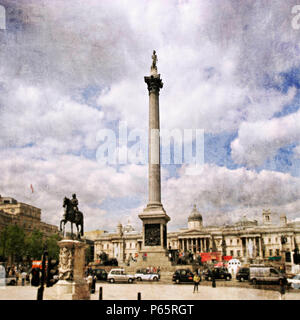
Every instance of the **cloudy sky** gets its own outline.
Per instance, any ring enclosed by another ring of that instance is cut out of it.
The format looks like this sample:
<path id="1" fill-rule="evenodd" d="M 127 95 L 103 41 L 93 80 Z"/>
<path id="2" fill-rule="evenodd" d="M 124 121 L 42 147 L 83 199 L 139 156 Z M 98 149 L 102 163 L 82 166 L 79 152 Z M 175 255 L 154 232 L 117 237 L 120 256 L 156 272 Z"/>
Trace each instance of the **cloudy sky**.
<path id="1" fill-rule="evenodd" d="M 149 74 L 153 48 L 158 54 L 158 69 L 164 83 L 160 96 L 161 128 L 168 130 L 204 129 L 204 166 L 196 175 L 187 174 L 187 169 L 194 170 L 189 164 L 164 164 L 162 170 L 162 202 L 171 220 L 168 226 L 170 231 L 187 226 L 187 218 L 195 202 L 203 215 L 204 225 L 236 222 L 243 215 L 260 220 L 262 209 L 270 209 L 277 214 L 286 213 L 289 221 L 300 216 L 300 100 L 300 34 L 297 1 L 209 0 L 113 0 L 30 0 L 16 1 L 0 0 L 6 8 L 6 30 L 0 30 L 0 193 L 41 208 L 43 221 L 57 225 L 63 213 L 62 198 L 77 193 L 80 210 L 85 214 L 85 230 L 103 229 L 112 231 L 118 222 L 126 224 L 128 220 L 140 230 L 141 224 L 137 216 L 147 204 L 147 164 L 137 164 L 129 161 L 121 164 L 106 164 L 98 160 L 97 152 L 104 142 L 100 135 L 109 130 L 117 132 L 120 123 L 127 123 L 128 134 L 140 130 L 148 130 L 148 93 L 143 77 Z"/>

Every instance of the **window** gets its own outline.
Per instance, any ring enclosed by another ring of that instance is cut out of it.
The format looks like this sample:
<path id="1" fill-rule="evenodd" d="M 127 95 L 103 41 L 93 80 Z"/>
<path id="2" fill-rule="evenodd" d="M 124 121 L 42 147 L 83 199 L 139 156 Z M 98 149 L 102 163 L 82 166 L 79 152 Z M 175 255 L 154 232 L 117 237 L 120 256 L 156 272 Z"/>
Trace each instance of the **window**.
<path id="1" fill-rule="evenodd" d="M 277 276 L 278 272 L 274 269 L 270 269 L 270 271 L 272 274 L 276 274 Z"/>
<path id="2" fill-rule="evenodd" d="M 237 244 L 239 244 L 239 239 L 237 239 Z"/>
<path id="3" fill-rule="evenodd" d="M 237 256 L 240 257 L 240 250 L 237 250 Z"/>
<path id="4" fill-rule="evenodd" d="M 269 237 L 268 242 L 271 243 L 271 238 L 270 239 Z"/>
<path id="5" fill-rule="evenodd" d="M 279 256 L 280 254 L 280 250 L 278 249 L 276 249 L 276 255 Z"/>
<path id="6" fill-rule="evenodd" d="M 233 256 L 234 256 L 234 251 L 232 250 L 230 250 L 230 255 Z"/>
<path id="7" fill-rule="evenodd" d="M 272 256 L 273 254 L 273 252 L 271 248 L 269 251 L 269 256 Z"/>
<path id="8" fill-rule="evenodd" d="M 232 246 L 232 239 L 230 239 L 230 243 Z"/>

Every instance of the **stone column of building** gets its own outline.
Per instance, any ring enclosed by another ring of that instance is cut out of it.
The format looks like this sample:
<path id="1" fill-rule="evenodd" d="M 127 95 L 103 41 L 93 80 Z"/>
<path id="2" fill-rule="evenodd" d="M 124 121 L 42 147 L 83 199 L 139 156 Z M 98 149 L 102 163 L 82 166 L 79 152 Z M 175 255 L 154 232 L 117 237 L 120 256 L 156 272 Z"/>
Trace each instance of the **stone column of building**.
<path id="1" fill-rule="evenodd" d="M 291 239 L 289 240 L 290 246 L 290 253 L 291 265 L 295 264 L 294 263 L 294 258 L 293 254 L 294 250 L 294 245 L 293 236 L 288 237 Z"/>
<path id="2" fill-rule="evenodd" d="M 262 239 L 260 235 L 259 240 L 259 257 L 262 258 L 263 258 L 262 245 Z"/>

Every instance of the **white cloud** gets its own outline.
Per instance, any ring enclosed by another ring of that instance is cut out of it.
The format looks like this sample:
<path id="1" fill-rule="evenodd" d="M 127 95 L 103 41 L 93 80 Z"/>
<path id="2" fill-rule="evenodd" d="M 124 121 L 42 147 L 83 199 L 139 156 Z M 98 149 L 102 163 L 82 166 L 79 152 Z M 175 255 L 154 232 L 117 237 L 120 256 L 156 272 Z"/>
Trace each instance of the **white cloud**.
<path id="1" fill-rule="evenodd" d="M 300 159 L 300 145 L 298 145 L 298 146 L 294 148 L 294 154 L 295 158 Z"/>
<path id="2" fill-rule="evenodd" d="M 186 168 L 181 168 L 181 173 L 179 178 L 172 178 L 165 182 L 162 195 L 162 200 L 166 210 L 171 218 L 170 226 L 175 229 L 183 225 L 187 225 L 187 219 L 192 209 L 193 204 L 196 204 L 203 216 L 204 224 L 209 225 L 228 223 L 236 220 L 246 214 L 248 218 L 261 218 L 262 209 L 269 208 L 280 213 L 284 212 L 293 217 L 297 216 L 300 209 L 299 197 L 300 193 L 300 179 L 287 174 L 265 170 L 258 173 L 254 171 L 242 168 L 234 170 L 230 170 L 225 167 L 221 167 L 205 164 L 201 175 L 190 176 L 184 174 Z"/>
<path id="3" fill-rule="evenodd" d="M 295 90 L 290 90 L 287 95 L 265 87 L 265 80 L 268 76 L 279 85 L 283 84 L 280 73 L 298 65 L 300 33 L 291 28 L 291 9 L 295 1 L 254 2 L 249 0 L 238 3 L 234 1 L 161 1 L 118 1 L 75 0 L 70 3 L 61 0 L 43 1 L 26 0 L 22 1 L 0 0 L 3 4 L 23 9 L 22 17 L 18 18 L 24 26 L 20 31 L 12 31 L 12 24 L 8 25 L 7 39 L 0 41 L 0 133 L 1 192 L 41 207 L 46 220 L 56 224 L 61 212 L 61 198 L 76 188 L 86 214 L 88 227 L 114 225 L 109 217 L 110 213 L 94 207 L 106 200 L 117 201 L 121 197 L 139 198 L 146 205 L 146 171 L 144 167 L 126 165 L 119 171 L 113 168 L 101 166 L 91 159 L 85 159 L 81 150 L 95 151 L 97 147 L 96 135 L 98 130 L 108 126 L 108 121 L 125 120 L 131 128 L 148 128 L 148 96 L 143 77 L 149 73 L 152 50 L 156 48 L 158 55 L 158 68 L 164 83 L 160 98 L 161 108 L 161 127 L 166 128 L 203 128 L 207 132 L 219 133 L 239 130 L 239 138 L 233 144 L 233 157 L 238 162 L 257 163 L 263 159 L 261 150 L 265 148 L 269 155 L 286 141 L 283 133 L 274 140 L 270 135 L 270 147 L 262 144 L 260 123 L 270 127 L 274 122 L 270 118 L 294 98 Z M 165 206 L 176 225 L 186 224 L 186 217 L 194 200 L 211 215 L 212 222 L 219 209 L 227 210 L 227 217 L 243 203 L 249 203 L 254 207 L 274 202 L 277 207 L 295 203 L 298 192 L 297 180 L 275 172 L 264 172 L 257 174 L 240 169 L 235 171 L 208 165 L 205 174 L 197 179 L 181 172 L 178 179 L 164 180 L 163 193 Z M 86 102 L 79 92 L 94 85 L 100 92 L 97 98 Z M 247 146 L 247 139 L 257 146 L 256 154 L 249 160 L 243 152 Z M 277 184 L 279 191 L 286 178 L 289 194 L 283 191 L 283 197 L 273 189 L 271 182 Z M 123 216 L 134 216 L 138 209 L 124 208 Z M 30 196 L 29 184 L 35 185 L 36 192 Z M 256 129 L 252 136 L 250 131 Z"/>
<path id="4" fill-rule="evenodd" d="M 62 202 L 64 196 L 70 197 L 73 193 L 77 194 L 81 206 L 79 206 L 87 220 L 86 226 L 89 230 L 100 226 L 103 228 L 114 227 L 115 223 L 111 216 L 112 213 L 100 208 L 104 200 L 109 198 L 114 199 L 138 196 L 142 198 L 146 192 L 146 168 L 141 166 L 129 165 L 123 168 L 118 172 L 115 168 L 101 165 L 94 161 L 81 157 L 70 155 L 57 155 L 54 157 L 48 157 L 47 160 L 35 159 L 33 161 L 31 152 L 27 153 L 27 148 L 20 150 L 0 152 L 1 170 L 0 190 L 2 195 L 15 197 L 17 200 L 32 204 L 42 209 L 42 219 L 53 224 L 58 225 L 63 213 Z M 33 185 L 34 193 L 31 192 L 30 185 Z"/>
<path id="5" fill-rule="evenodd" d="M 236 163 L 243 164 L 250 166 L 255 166 L 262 165 L 265 160 L 275 155 L 277 151 L 280 147 L 299 141 L 300 137 L 300 130 L 299 126 L 300 116 L 300 111 L 280 118 L 274 118 L 267 121 L 248 122 L 242 123 L 239 129 L 237 138 L 231 143 L 232 157 Z"/>

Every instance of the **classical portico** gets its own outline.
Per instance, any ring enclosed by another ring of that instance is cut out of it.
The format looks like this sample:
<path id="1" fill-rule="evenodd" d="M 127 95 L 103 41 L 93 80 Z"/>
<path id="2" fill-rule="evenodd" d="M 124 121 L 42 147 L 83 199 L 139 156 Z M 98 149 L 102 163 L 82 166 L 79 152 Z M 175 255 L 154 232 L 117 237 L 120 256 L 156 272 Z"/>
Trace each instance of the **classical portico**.
<path id="1" fill-rule="evenodd" d="M 211 236 L 209 235 L 198 235 L 200 234 L 192 236 L 185 235 L 187 236 L 179 236 L 178 239 L 179 250 L 184 252 L 187 251 L 192 251 L 193 253 L 206 252 L 211 252 L 212 247 L 211 244 Z"/>

